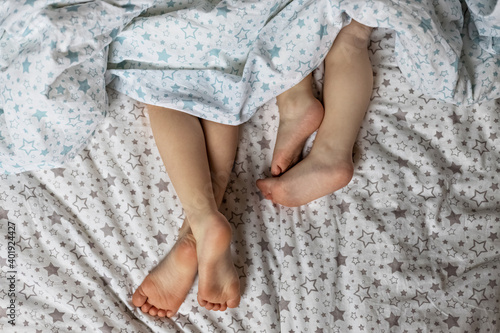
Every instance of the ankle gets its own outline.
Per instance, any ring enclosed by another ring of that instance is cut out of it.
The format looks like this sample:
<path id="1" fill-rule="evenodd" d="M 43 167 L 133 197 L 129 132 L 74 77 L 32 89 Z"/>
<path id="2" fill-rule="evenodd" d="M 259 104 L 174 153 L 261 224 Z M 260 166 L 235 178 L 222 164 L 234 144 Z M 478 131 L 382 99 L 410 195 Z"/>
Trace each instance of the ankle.
<path id="1" fill-rule="evenodd" d="M 197 216 L 195 221 L 190 219 L 192 233 L 197 242 L 198 243 L 210 237 L 210 242 L 217 244 L 222 247 L 226 247 L 230 245 L 232 234 L 232 230 L 230 224 L 224 216 L 220 212 L 216 211 L 217 212 L 208 213 L 198 217 Z"/>

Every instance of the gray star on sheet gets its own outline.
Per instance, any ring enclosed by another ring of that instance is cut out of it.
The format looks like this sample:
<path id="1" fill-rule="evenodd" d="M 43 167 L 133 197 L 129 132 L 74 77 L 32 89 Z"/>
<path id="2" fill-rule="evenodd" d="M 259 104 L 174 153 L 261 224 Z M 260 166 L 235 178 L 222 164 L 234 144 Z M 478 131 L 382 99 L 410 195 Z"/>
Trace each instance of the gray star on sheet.
<path id="1" fill-rule="evenodd" d="M 271 305 L 270 301 L 271 295 L 266 293 L 264 292 L 266 291 L 262 291 L 260 296 L 257 297 L 257 299 L 259 299 L 261 303 L 261 307 L 262 306 L 266 304 L 267 304 Z"/>
<path id="2" fill-rule="evenodd" d="M 107 133 L 108 131 L 109 137 L 116 136 L 116 131 L 118 128 L 119 127 L 115 127 L 110 124 L 109 123 L 108 128 L 106 128 Z"/>
<path id="3" fill-rule="evenodd" d="M 336 206 L 340 208 L 341 214 L 348 213 L 350 213 L 350 207 L 349 209 L 350 203 L 348 203 L 343 199 L 342 198 L 342 202 Z"/>
<path id="4" fill-rule="evenodd" d="M 61 219 L 63 216 L 58 214 L 54 211 L 52 215 L 47 218 L 52 221 L 52 225 L 59 224 L 63 224 L 61 223 Z"/>
<path id="5" fill-rule="evenodd" d="M 269 140 L 265 139 L 264 135 L 261 140 L 257 142 L 260 146 L 261 150 L 268 149 L 270 149 L 270 144 L 271 140 Z"/>
<path id="6" fill-rule="evenodd" d="M 109 174 L 108 175 L 105 179 L 104 177 L 104 179 L 108 185 L 108 187 L 113 186 L 115 186 L 115 179 L 118 177 L 114 177 Z"/>
<path id="7" fill-rule="evenodd" d="M 315 227 L 311 224 L 310 223 L 309 229 L 305 231 L 311 238 L 313 241 L 317 238 L 322 238 L 321 231 L 321 227 Z"/>
<path id="8" fill-rule="evenodd" d="M 443 321 L 448 325 L 448 329 L 451 329 L 453 327 L 461 327 L 458 324 L 459 317 L 455 317 L 451 315 L 448 315 L 448 318 L 445 320 Z"/>
<path id="9" fill-rule="evenodd" d="M 447 168 L 450 169 L 453 173 L 453 174 L 457 173 L 460 174 L 462 173 L 461 168 L 461 166 L 456 164 L 453 161 L 452 164 L 450 167 Z"/>
<path id="10" fill-rule="evenodd" d="M 102 230 L 105 237 L 109 236 L 113 237 L 113 231 L 115 227 L 113 227 L 109 226 L 106 222 L 105 227 L 100 228 L 100 230 Z"/>
<path id="11" fill-rule="evenodd" d="M 55 168 L 50 170 L 54 173 L 54 177 L 60 177 L 64 178 L 64 174 L 65 168 Z"/>
<path id="12" fill-rule="evenodd" d="M 156 239 L 157 243 L 157 245 L 159 245 L 163 243 L 167 243 L 166 239 L 168 235 L 163 233 L 160 231 L 158 231 L 157 235 L 153 236 L 152 237 Z"/>
<path id="13" fill-rule="evenodd" d="M 55 275 L 59 276 L 58 271 L 60 267 L 56 267 L 51 263 L 47 266 L 43 268 L 46 269 L 48 273 L 48 276 Z"/>
<path id="14" fill-rule="evenodd" d="M 55 308 L 53 312 L 49 314 L 52 318 L 53 322 L 54 323 L 58 321 L 64 322 L 63 317 L 65 313 L 63 312 L 61 312 L 56 309 Z"/>
<path id="15" fill-rule="evenodd" d="M 339 252 L 335 258 L 336 263 L 337 261 L 337 266 L 346 265 L 346 262 L 347 256 L 344 256 Z"/>
<path id="16" fill-rule="evenodd" d="M 169 192 L 168 187 L 170 183 L 171 182 L 167 182 L 162 179 L 160 179 L 160 181 L 154 186 L 157 186 L 159 190 L 159 192 L 163 192 L 164 191 Z"/>
<path id="17" fill-rule="evenodd" d="M 399 262 L 395 257 L 392 262 L 390 264 L 386 264 L 391 267 L 392 273 L 398 272 L 402 272 L 401 267 L 403 264 L 403 262 Z"/>
<path id="18" fill-rule="evenodd" d="M 110 283 L 112 279 L 111 277 L 107 277 L 106 275 L 102 276 L 100 278 L 102 281 L 104 286 L 106 286 Z"/>
<path id="19" fill-rule="evenodd" d="M 1 207 L 0 208 L 0 219 L 4 219 L 8 220 L 8 216 L 9 210 L 6 210 Z"/>
<path id="20" fill-rule="evenodd" d="M 453 125 L 457 124 L 461 124 L 460 118 L 462 117 L 461 115 L 457 115 L 454 111 L 453 114 L 451 116 L 447 116 L 453 121 Z"/>
<path id="21" fill-rule="evenodd" d="M 334 322 L 338 320 L 344 321 L 343 314 L 344 316 L 345 311 L 340 310 L 336 305 L 335 310 L 329 313 L 334 317 Z"/>
<path id="22" fill-rule="evenodd" d="M 397 162 L 400 168 L 404 167 L 407 167 L 408 169 L 408 161 L 403 159 L 402 158 L 398 156 L 397 161 L 396 159 L 396 164 Z"/>
<path id="23" fill-rule="evenodd" d="M 288 307 L 288 306 L 290 303 L 291 302 L 284 299 L 281 295 L 281 297 L 279 305 L 280 311 L 284 311 L 285 310 L 290 311 Z"/>
<path id="24" fill-rule="evenodd" d="M 454 276 L 458 276 L 457 275 L 458 266 L 451 265 L 449 262 L 448 265 L 446 268 L 443 269 L 446 271 L 448 277 Z"/>
<path id="25" fill-rule="evenodd" d="M 450 226 L 454 225 L 455 224 L 460 224 L 460 216 L 461 218 L 462 214 L 455 214 L 452 210 L 450 214 L 450 215 L 446 217 L 450 222 Z"/>
<path id="26" fill-rule="evenodd" d="M 393 326 L 399 326 L 399 320 L 400 316 L 396 316 L 395 314 L 391 312 L 390 317 L 384 319 L 389 323 L 391 329 Z"/>
<path id="27" fill-rule="evenodd" d="M 257 243 L 261 248 L 261 250 L 262 252 L 267 250 L 268 252 L 269 250 L 269 242 L 268 242 L 263 239 L 261 241 Z"/>
<path id="28" fill-rule="evenodd" d="M 403 112 L 399 107 L 397 112 L 393 114 L 399 122 L 400 121 L 407 121 L 406 116 L 409 113 L 407 112 Z"/>
<path id="29" fill-rule="evenodd" d="M 104 322 L 102 327 L 99 327 L 100 331 L 106 333 L 112 333 L 113 329 L 113 327 L 109 325 L 105 322 Z"/>
<path id="30" fill-rule="evenodd" d="M 396 219 L 401 218 L 406 218 L 406 210 L 401 209 L 398 207 L 397 209 L 393 211 L 394 214 Z"/>
<path id="31" fill-rule="evenodd" d="M 293 258 L 293 250 L 296 248 L 294 247 L 289 246 L 287 242 L 285 242 L 285 244 L 281 249 L 283 252 L 284 253 L 284 257 L 288 256 L 292 256 Z"/>

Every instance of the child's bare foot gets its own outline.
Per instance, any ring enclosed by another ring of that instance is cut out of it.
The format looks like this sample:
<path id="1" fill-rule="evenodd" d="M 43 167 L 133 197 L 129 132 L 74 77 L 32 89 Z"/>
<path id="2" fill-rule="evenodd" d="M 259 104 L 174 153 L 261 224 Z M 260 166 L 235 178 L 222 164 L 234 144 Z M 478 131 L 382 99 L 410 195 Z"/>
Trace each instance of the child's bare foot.
<path id="1" fill-rule="evenodd" d="M 141 308 L 142 311 L 153 316 L 165 317 L 171 317 L 175 315 L 190 290 L 197 272 L 197 266 L 196 243 L 187 223 L 185 221 L 178 240 L 166 258 L 155 268 L 150 273 L 134 293 L 132 299 L 134 305 Z"/>
<path id="2" fill-rule="evenodd" d="M 240 301 L 240 285 L 238 276 L 231 257 L 230 245 L 232 232 L 229 224 L 225 217 L 218 212 L 211 215 L 203 217 L 203 220 L 198 220 L 196 225 L 192 223 L 193 232 L 197 241 L 198 265 L 199 282 L 198 285 L 198 300 L 199 304 L 209 310 L 219 311 L 223 311 L 228 308 L 234 308 L 238 306 Z"/>
<path id="3" fill-rule="evenodd" d="M 352 152 L 339 153 L 331 150 L 321 148 L 319 144 L 315 144 L 307 157 L 281 176 L 258 180 L 257 185 L 265 198 L 285 206 L 294 207 L 302 205 L 312 201 L 346 186 L 353 176 L 353 171 Z"/>
<path id="4" fill-rule="evenodd" d="M 280 117 L 276 143 L 271 164 L 271 172 L 273 176 L 277 176 L 283 173 L 295 164 L 300 158 L 301 152 L 307 139 L 313 132 L 317 130 L 321 123 L 323 118 L 324 112 L 323 106 L 320 101 L 313 96 L 312 91 L 311 80 L 305 79 L 305 83 L 302 82 L 298 85 L 280 95 L 277 99 Z M 305 84 L 309 85 L 304 87 Z"/>

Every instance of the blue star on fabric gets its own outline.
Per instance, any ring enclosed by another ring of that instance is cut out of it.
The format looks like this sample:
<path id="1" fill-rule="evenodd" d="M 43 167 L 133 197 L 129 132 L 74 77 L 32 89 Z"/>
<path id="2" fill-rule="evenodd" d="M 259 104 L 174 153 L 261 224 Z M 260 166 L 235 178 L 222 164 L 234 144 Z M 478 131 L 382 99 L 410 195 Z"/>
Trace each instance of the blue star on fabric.
<path id="1" fill-rule="evenodd" d="M 164 49 L 160 52 L 157 52 L 158 56 L 158 61 L 161 61 L 168 62 L 168 59 L 172 56 L 166 53 L 166 49 Z"/>
<path id="2" fill-rule="evenodd" d="M 275 57 L 279 57 L 279 52 L 281 49 L 279 46 L 278 48 L 276 44 L 272 49 L 268 50 L 269 53 L 271 57 L 271 59 Z"/>
<path id="3" fill-rule="evenodd" d="M 217 76 L 215 79 L 215 82 L 212 84 L 211 85 L 214 89 L 214 94 L 218 93 L 219 92 L 223 93 L 223 81 L 218 80 Z"/>
<path id="4" fill-rule="evenodd" d="M 74 5 L 66 7 L 65 8 L 68 13 L 69 12 L 78 12 L 80 5 Z M 37 0 L 33 0 L 33 2 L 35 1 Z"/>
<path id="5" fill-rule="evenodd" d="M 141 88 L 135 90 L 140 99 L 143 99 L 146 95 L 147 94 L 142 91 L 142 87 L 139 87 Z"/>
<path id="6" fill-rule="evenodd" d="M 227 18 L 227 13 L 230 12 L 230 11 L 227 6 L 223 6 L 225 7 L 217 8 L 216 7 L 217 11 L 217 15 L 215 16 L 225 16 L 223 17 Z"/>
<path id="7" fill-rule="evenodd" d="M 43 111 L 37 110 L 33 115 L 33 117 L 36 117 L 40 122 L 41 118 L 47 117 L 47 111 Z"/>
<path id="8" fill-rule="evenodd" d="M 69 146 L 63 145 L 63 152 L 62 150 L 61 155 L 66 155 L 72 150 L 73 146 L 74 145 Z"/>
<path id="9" fill-rule="evenodd" d="M 31 64 L 32 63 L 28 61 L 28 59 L 27 57 L 23 63 L 22 62 L 23 69 L 23 73 L 29 73 L 29 68 Z"/>
<path id="10" fill-rule="evenodd" d="M 39 150 L 34 147 L 34 140 L 30 141 L 28 141 L 25 139 L 23 139 L 23 145 L 18 149 L 22 150 L 28 155 L 32 152 Z"/>
<path id="11" fill-rule="evenodd" d="M 250 30 L 247 30 L 243 28 L 241 28 L 241 29 L 235 37 L 238 39 L 238 43 L 239 43 L 244 40 L 248 39 L 248 32 L 250 32 Z"/>
<path id="12" fill-rule="evenodd" d="M 310 61 L 306 62 L 299 61 L 299 67 L 294 71 L 299 72 L 304 76 L 308 73 L 311 69 Z"/>
<path id="13" fill-rule="evenodd" d="M 56 88 L 58 94 L 63 94 L 66 89 L 67 88 L 64 88 L 61 84 L 57 87 Z"/>
<path id="14" fill-rule="evenodd" d="M 79 55 L 78 52 L 73 52 L 69 50 L 68 49 L 68 53 L 65 57 L 69 59 L 70 60 L 70 64 L 75 63 L 73 62 L 77 62 L 79 61 L 78 56 Z"/>
<path id="15" fill-rule="evenodd" d="M 123 41 L 127 38 L 125 37 L 120 37 L 122 36 L 115 38 L 114 41 L 118 42 L 122 45 L 123 45 Z"/>
<path id="16" fill-rule="evenodd" d="M 209 55 L 217 57 L 219 57 L 220 51 L 222 50 L 218 49 L 211 49 L 213 50 L 209 51 Z"/>
<path id="17" fill-rule="evenodd" d="M 324 38 L 322 37 L 328 35 L 327 29 L 327 25 L 321 25 L 320 29 L 319 30 L 316 34 L 318 34 L 320 37 L 320 39 Z"/>
<path id="18" fill-rule="evenodd" d="M 428 30 L 432 30 L 431 21 L 431 19 L 423 19 L 422 17 L 421 24 L 420 22 L 419 27 L 423 28 L 425 34 Z"/>
<path id="19" fill-rule="evenodd" d="M 182 100 L 184 104 L 183 109 L 184 107 L 184 109 L 193 111 L 193 107 L 197 104 L 192 100 L 183 100 L 185 99 Z"/>
<path id="20" fill-rule="evenodd" d="M 90 85 L 88 84 L 88 80 L 86 79 L 82 81 L 78 81 L 79 85 L 79 90 L 82 91 L 86 94 L 88 93 L 86 92 L 90 89 Z"/>
<path id="21" fill-rule="evenodd" d="M 187 23 L 186 27 L 180 29 L 184 32 L 186 40 L 188 38 L 192 38 L 196 39 L 195 32 L 199 29 L 197 28 L 192 26 L 190 22 Z"/>

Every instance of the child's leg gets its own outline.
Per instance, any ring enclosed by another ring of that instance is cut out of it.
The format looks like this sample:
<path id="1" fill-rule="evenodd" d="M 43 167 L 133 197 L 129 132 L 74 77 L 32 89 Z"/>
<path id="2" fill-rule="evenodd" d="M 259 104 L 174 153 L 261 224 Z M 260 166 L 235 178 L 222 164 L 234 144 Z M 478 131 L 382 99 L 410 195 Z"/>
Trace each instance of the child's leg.
<path id="1" fill-rule="evenodd" d="M 216 309 L 224 309 L 228 306 L 233 307 L 239 303 L 239 282 L 230 257 L 229 243 L 231 236 L 231 230 L 228 222 L 217 210 L 225 189 L 225 184 L 213 188 L 206 145 L 211 149 L 213 139 L 211 133 L 206 139 L 203 127 L 197 118 L 177 111 L 151 106 L 149 108 L 151 124 L 157 145 L 169 175 L 184 208 L 193 233 L 190 232 L 189 226 L 183 227 L 179 240 L 167 257 L 144 281 L 134 295 L 133 303 L 144 311 L 153 314 L 173 316 L 189 291 L 195 276 L 198 266 L 200 275 L 200 297 L 207 302 L 202 305 Z M 231 277 L 209 282 L 211 287 L 220 289 L 214 292 L 205 285 L 206 271 L 222 271 Z M 231 141 L 234 136 L 227 136 L 231 132 L 219 130 L 215 134 L 223 136 L 224 148 L 237 144 L 237 140 Z M 234 157 L 235 150 L 218 148 L 232 155 L 231 157 L 216 155 L 226 161 Z M 220 166 L 220 162 L 213 162 L 214 166 Z M 213 170 L 217 174 L 221 174 L 222 170 Z M 232 127 L 232 131 L 237 133 L 237 128 Z M 225 285 L 230 282 L 230 286 Z"/>
<path id="2" fill-rule="evenodd" d="M 239 304 L 240 294 L 239 279 L 235 268 L 232 262 L 229 245 L 223 255 L 220 263 L 213 264 L 209 261 L 201 262 L 198 267 L 199 276 L 198 293 L 198 300 L 201 305 L 210 310 L 224 310 L 228 307 L 235 307 Z M 221 205 L 234 163 L 237 146 L 239 140 L 238 133 L 238 127 L 225 125 L 205 120 L 201 120 L 206 140 L 207 154 L 211 171 L 212 180 L 212 184 L 214 192 L 214 197 L 218 207 Z"/>
<path id="3" fill-rule="evenodd" d="M 279 125 L 275 147 L 271 164 L 271 172 L 273 176 L 278 176 L 286 171 L 291 167 L 298 162 L 305 142 L 312 133 L 317 130 L 321 123 L 324 115 L 324 110 L 321 102 L 314 97 L 312 89 L 312 74 L 310 74 L 298 84 L 277 97 L 277 102 L 279 110 Z"/>
<path id="4" fill-rule="evenodd" d="M 266 198 L 287 206 L 298 206 L 333 192 L 347 185 L 352 177 L 353 172 L 352 153 L 353 146 L 366 111 L 372 91 L 373 76 L 367 48 L 372 29 L 353 21 L 340 32 L 325 60 L 325 71 L 324 94 L 325 116 L 320 126 L 310 154 L 306 158 L 280 177 L 261 180 L 256 183 Z"/>

